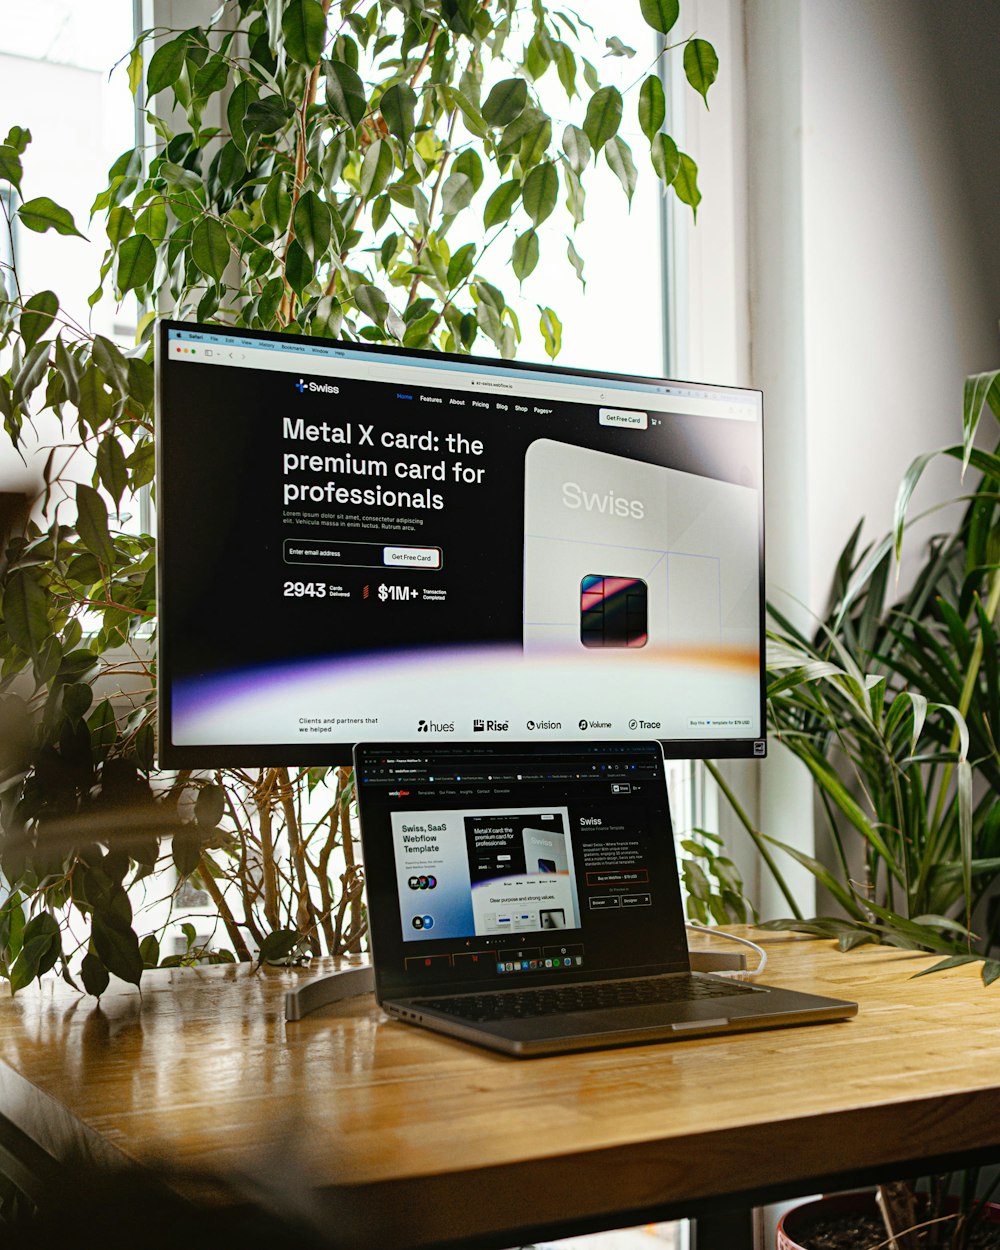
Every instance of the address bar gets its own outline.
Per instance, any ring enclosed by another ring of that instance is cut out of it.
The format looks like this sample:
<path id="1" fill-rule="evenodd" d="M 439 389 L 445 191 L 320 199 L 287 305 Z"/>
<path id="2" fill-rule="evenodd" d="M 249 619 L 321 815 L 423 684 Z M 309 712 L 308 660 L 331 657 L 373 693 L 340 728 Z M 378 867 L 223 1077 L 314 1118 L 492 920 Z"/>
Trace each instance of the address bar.
<path id="1" fill-rule="evenodd" d="M 642 412 L 673 412 L 753 420 L 756 416 L 755 406 L 722 398 L 716 399 L 580 385 L 569 381 L 550 382 L 521 374 L 505 379 L 474 372 L 415 365 L 403 366 L 369 357 L 362 361 L 311 355 L 295 355 L 252 348 L 227 346 L 220 349 L 203 349 L 196 359 L 201 363 L 231 367 L 255 367 L 274 372 L 335 378 L 339 377 L 398 384 L 411 389 L 423 385 L 437 389 L 478 393 L 496 399 L 509 398 L 512 403 L 539 400 L 582 403 Z M 193 362 L 189 356 L 173 356 L 171 361 L 179 363 Z"/>

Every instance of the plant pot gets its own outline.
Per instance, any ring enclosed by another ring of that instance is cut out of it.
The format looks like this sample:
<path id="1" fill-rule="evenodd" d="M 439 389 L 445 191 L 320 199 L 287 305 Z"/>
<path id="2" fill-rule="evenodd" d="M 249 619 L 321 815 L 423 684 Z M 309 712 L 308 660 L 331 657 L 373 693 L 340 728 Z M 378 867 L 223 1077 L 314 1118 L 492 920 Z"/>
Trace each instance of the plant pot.
<path id="1" fill-rule="evenodd" d="M 837 1250 L 868 1250 L 876 1245 L 884 1247 L 886 1235 L 873 1191 L 864 1191 L 834 1195 L 816 1200 L 791 1209 L 782 1216 L 777 1227 L 776 1250 L 808 1250 L 808 1239 L 818 1221 L 842 1221 L 843 1240 L 837 1243 Z M 991 1203 L 987 1207 L 983 1218 L 984 1224 L 990 1227 L 994 1239 L 983 1244 L 1000 1248 L 1000 1205 Z M 859 1221 L 855 1237 L 850 1236 L 853 1221 Z M 950 1200 L 951 1209 L 957 1209 L 957 1200 Z M 970 1250 L 977 1250 L 977 1243 L 973 1240 Z M 870 1235 L 868 1228 L 875 1230 Z"/>

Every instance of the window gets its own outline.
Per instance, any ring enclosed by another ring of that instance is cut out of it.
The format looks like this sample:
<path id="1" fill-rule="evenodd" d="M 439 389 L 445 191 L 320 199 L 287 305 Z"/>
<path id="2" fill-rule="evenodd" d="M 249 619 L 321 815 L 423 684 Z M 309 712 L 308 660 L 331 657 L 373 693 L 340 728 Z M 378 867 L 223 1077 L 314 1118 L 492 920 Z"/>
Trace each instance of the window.
<path id="1" fill-rule="evenodd" d="M 83 6 L 71 0 L 37 0 L 29 6 L 8 6 L 0 32 L 0 81 L 4 82 L 5 126 L 18 125 L 31 131 L 32 140 L 22 158 L 24 199 L 47 195 L 68 208 L 88 241 L 15 229 L 19 280 L 25 295 L 46 289 L 56 290 L 65 310 L 83 325 L 106 335 L 133 338 L 134 322 L 130 310 L 116 310 L 107 296 L 91 312 L 86 299 L 95 286 L 106 241 L 101 230 L 89 222 L 90 208 L 112 161 L 135 140 L 135 109 L 124 64 L 109 75 L 110 64 L 127 53 L 133 38 L 133 7 L 119 0 L 95 0 Z M 0 242 L 0 260 L 9 263 L 10 239 L 5 227 Z"/>

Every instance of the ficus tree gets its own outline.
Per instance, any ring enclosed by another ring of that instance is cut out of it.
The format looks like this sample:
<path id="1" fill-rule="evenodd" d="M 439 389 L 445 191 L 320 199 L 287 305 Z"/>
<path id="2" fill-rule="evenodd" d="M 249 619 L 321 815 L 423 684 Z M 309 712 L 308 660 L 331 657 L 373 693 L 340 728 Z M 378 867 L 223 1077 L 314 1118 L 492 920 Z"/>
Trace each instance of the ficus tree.
<path id="1" fill-rule="evenodd" d="M 158 315 L 458 352 L 516 353 L 522 336 L 517 290 L 555 238 L 583 283 L 585 262 L 574 241 L 595 166 L 604 162 L 621 184 L 624 215 L 641 176 L 653 178 L 695 213 L 700 199 L 695 161 L 667 134 L 665 81 L 674 64 L 705 102 L 719 66 L 708 40 L 677 36 L 679 0 L 634 0 L 661 47 L 647 64 L 612 30 L 599 36 L 571 8 L 524 0 L 237 0 L 199 27 L 145 30 L 121 60 L 133 92 L 142 98 L 149 142 L 121 153 L 92 206 L 109 242 L 90 301 L 136 299 L 142 311 L 134 346 L 89 331 L 69 314 L 56 290 L 32 290 L 14 265 L 0 309 L 0 405 L 7 439 L 20 450 L 38 419 L 54 421 L 61 433 L 42 470 L 43 489 L 25 521 L 5 536 L 0 564 L 0 972 L 15 991 L 54 967 L 98 995 L 113 974 L 139 984 L 144 966 L 209 958 L 273 958 L 357 949 L 363 933 L 362 872 L 355 859 L 349 814 L 353 782 L 349 769 L 165 774 L 155 769 L 155 539 L 133 523 L 143 491 L 155 498 L 152 321 Z M 167 895 L 186 879 L 206 893 L 220 939 L 162 958 L 158 932 L 143 932 L 137 887 Z M 0 180 L 14 189 L 18 227 L 72 238 L 82 232 L 68 211 L 46 195 L 27 196 L 30 133 L 15 125 L 0 148 Z M 538 323 L 549 356 L 560 351 L 562 328 L 557 310 L 541 304 Z M 605 58 L 636 67 L 627 90 L 601 80 Z M 627 142 L 622 130 L 642 136 L 641 152 Z"/>

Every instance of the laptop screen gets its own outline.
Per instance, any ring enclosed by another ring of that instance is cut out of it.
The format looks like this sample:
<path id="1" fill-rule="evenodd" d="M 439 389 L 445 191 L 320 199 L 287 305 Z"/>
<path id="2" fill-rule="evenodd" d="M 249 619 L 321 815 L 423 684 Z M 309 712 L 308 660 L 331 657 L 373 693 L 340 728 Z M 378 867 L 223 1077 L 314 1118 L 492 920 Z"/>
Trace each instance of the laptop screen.
<path id="1" fill-rule="evenodd" d="M 583 744 L 452 744 L 426 747 L 407 744 L 358 746 L 355 757 L 372 942 L 381 996 L 474 986 L 495 988 L 687 969 L 687 948 L 660 746 L 658 742 Z"/>

